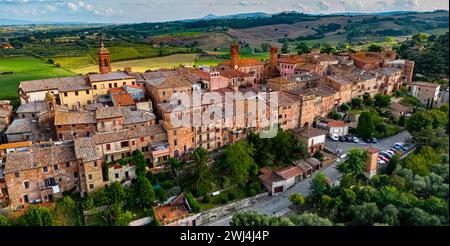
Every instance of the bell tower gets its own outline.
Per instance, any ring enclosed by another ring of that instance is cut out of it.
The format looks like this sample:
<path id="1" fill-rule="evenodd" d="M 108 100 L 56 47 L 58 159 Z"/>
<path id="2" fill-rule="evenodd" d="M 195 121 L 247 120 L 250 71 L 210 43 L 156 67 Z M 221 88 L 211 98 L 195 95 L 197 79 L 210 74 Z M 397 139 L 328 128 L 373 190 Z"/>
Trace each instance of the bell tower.
<path id="1" fill-rule="evenodd" d="M 239 57 L 239 45 L 235 42 L 234 41 L 231 45 L 230 53 L 231 59 L 230 58 L 231 64 L 231 68 L 234 69 L 238 69 Z"/>
<path id="2" fill-rule="evenodd" d="M 104 47 L 103 39 L 101 35 L 100 40 L 100 46 L 98 54 L 99 73 L 105 74 L 108 73 L 112 71 L 110 59 L 110 54 L 107 48 Z"/>
<path id="3" fill-rule="evenodd" d="M 57 110 L 56 109 L 56 99 L 54 95 L 49 91 L 46 94 L 45 98 L 47 109 L 48 115 L 51 117 L 55 116 Z"/>

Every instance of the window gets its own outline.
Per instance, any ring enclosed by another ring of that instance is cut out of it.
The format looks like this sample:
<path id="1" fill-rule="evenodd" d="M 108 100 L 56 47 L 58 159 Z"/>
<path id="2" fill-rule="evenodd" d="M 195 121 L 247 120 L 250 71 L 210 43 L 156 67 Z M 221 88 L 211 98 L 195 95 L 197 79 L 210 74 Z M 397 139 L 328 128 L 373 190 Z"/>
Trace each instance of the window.
<path id="1" fill-rule="evenodd" d="M 149 150 L 148 146 L 144 146 L 143 148 L 142 146 L 142 152 L 148 152 Z"/>
<path id="2" fill-rule="evenodd" d="M 59 169 L 59 166 L 57 164 L 53 166 L 53 167 L 55 171 Z"/>
<path id="3" fill-rule="evenodd" d="M 74 172 L 73 174 L 74 178 L 78 178 L 78 172 Z"/>
<path id="4" fill-rule="evenodd" d="M 18 172 L 16 172 L 15 175 L 16 178 L 20 177 L 20 173 Z"/>
<path id="5" fill-rule="evenodd" d="M 94 184 L 90 184 L 89 187 L 91 190 L 94 189 Z"/>
<path id="6" fill-rule="evenodd" d="M 112 88 L 112 84 L 110 82 L 108 85 L 109 88 Z"/>
<path id="7" fill-rule="evenodd" d="M 143 142 L 145 141 L 145 138 L 144 137 L 140 137 L 140 141 Z"/>
<path id="8" fill-rule="evenodd" d="M 117 87 L 117 83 L 114 83 L 114 87 Z"/>
<path id="9" fill-rule="evenodd" d="M 123 82 L 123 85 L 126 85 L 126 82 Z"/>
<path id="10" fill-rule="evenodd" d="M 79 95 L 78 91 L 75 91 L 75 96 L 78 96 Z"/>
<path id="11" fill-rule="evenodd" d="M 23 196 L 24 202 L 29 202 L 29 200 L 28 195 L 25 195 Z"/>
<path id="12" fill-rule="evenodd" d="M 174 136 L 178 135 L 177 134 L 177 130 L 174 130 L 173 133 Z"/>
<path id="13" fill-rule="evenodd" d="M 51 178 L 44 179 L 45 186 L 48 187 L 48 186 L 52 186 L 56 185 L 56 183 L 55 178 L 51 177 Z"/>
<path id="14" fill-rule="evenodd" d="M 88 175 L 89 180 L 92 180 L 93 179 L 93 175 L 91 174 Z"/>
<path id="15" fill-rule="evenodd" d="M 133 139 L 132 144 L 133 145 L 135 145 L 135 141 Z"/>
<path id="16" fill-rule="evenodd" d="M 67 168 L 70 167 L 70 162 L 67 162 L 65 165 Z"/>
<path id="17" fill-rule="evenodd" d="M 94 161 L 94 167 L 97 167 L 98 165 L 97 161 Z"/>
<path id="18" fill-rule="evenodd" d="M 151 138 L 149 139 L 154 140 L 154 136 L 153 135 L 149 137 Z"/>
<path id="19" fill-rule="evenodd" d="M 90 92 L 91 91 L 87 90 L 85 92 L 88 96 Z"/>
<path id="20" fill-rule="evenodd" d="M 43 172 L 46 172 L 44 173 L 48 172 L 48 167 L 46 166 L 44 167 L 43 168 Z"/>
<path id="21" fill-rule="evenodd" d="M 93 85 L 94 90 L 97 90 L 97 85 Z"/>
<path id="22" fill-rule="evenodd" d="M 124 148 L 129 146 L 129 142 L 128 141 L 124 141 L 122 142 L 121 143 L 121 148 Z"/>
<path id="23" fill-rule="evenodd" d="M 174 146 L 177 146 L 177 140 L 174 140 Z"/>
<path id="24" fill-rule="evenodd" d="M 30 186 L 29 181 L 25 181 L 24 184 L 25 189 L 29 189 L 29 184 Z"/>
<path id="25" fill-rule="evenodd" d="M 166 94 L 165 90 L 164 92 L 163 90 L 162 95 L 165 96 Z"/>
<path id="26" fill-rule="evenodd" d="M 111 145 L 110 144 L 106 144 L 106 150 L 111 150 Z"/>
<path id="27" fill-rule="evenodd" d="M 118 179 L 119 178 L 119 174 L 117 173 L 115 173 L 115 178 Z"/>

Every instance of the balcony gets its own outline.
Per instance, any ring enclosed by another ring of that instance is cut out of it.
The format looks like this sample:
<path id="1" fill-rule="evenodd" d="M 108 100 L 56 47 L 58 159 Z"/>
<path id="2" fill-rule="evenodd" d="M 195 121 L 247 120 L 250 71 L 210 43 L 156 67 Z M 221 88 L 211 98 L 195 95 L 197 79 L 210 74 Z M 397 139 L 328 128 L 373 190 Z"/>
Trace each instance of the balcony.
<path id="1" fill-rule="evenodd" d="M 170 153 L 169 148 L 169 144 L 166 142 L 160 142 L 156 143 L 153 143 L 150 147 L 151 153 L 153 158 L 169 155 Z"/>

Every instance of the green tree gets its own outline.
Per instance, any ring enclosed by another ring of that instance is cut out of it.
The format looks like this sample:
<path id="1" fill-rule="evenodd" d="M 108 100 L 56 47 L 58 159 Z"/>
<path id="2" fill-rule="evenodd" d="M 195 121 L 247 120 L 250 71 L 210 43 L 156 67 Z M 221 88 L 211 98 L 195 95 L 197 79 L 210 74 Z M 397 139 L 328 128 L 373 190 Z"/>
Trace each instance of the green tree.
<path id="1" fill-rule="evenodd" d="M 281 130 L 280 128 L 277 135 L 272 139 L 271 138 L 272 143 L 271 145 L 272 153 L 274 153 L 275 159 L 285 164 L 289 164 L 293 161 L 293 157 L 292 153 L 297 145 L 296 141 L 294 137 L 290 132 Z"/>
<path id="2" fill-rule="evenodd" d="M 230 225 L 233 226 L 276 226 L 280 224 L 280 218 L 276 217 L 272 217 L 268 215 L 262 214 L 260 214 L 255 211 L 243 211 L 245 212 L 240 212 L 233 215 L 231 222 L 230 220 Z"/>
<path id="3" fill-rule="evenodd" d="M 368 106 L 369 107 L 373 106 L 374 104 L 374 100 L 369 93 L 367 93 L 367 92 L 363 94 L 363 101 L 364 105 Z"/>
<path id="4" fill-rule="evenodd" d="M 442 224 L 441 223 L 440 219 L 436 216 L 428 213 L 419 208 L 412 208 L 409 212 L 409 216 L 408 220 L 411 225 L 418 226 L 439 226 Z"/>
<path id="5" fill-rule="evenodd" d="M 132 221 L 133 217 L 133 215 L 130 211 L 126 211 L 122 213 L 121 213 L 115 218 L 114 225 L 117 226 L 128 226 L 128 224 Z"/>
<path id="6" fill-rule="evenodd" d="M 389 175 L 391 175 L 395 169 L 396 169 L 400 162 L 400 159 L 398 155 L 394 155 L 389 161 L 386 168 L 385 173 Z"/>
<path id="7" fill-rule="evenodd" d="M 305 202 L 305 200 L 303 196 L 297 192 L 293 193 L 293 194 L 289 196 L 289 200 L 295 205 L 299 207 L 303 205 Z"/>
<path id="8" fill-rule="evenodd" d="M 144 177 L 141 176 L 137 178 L 136 187 L 137 196 L 140 202 L 140 203 L 143 208 L 150 208 L 154 205 L 155 197 L 155 193 L 153 189 L 152 185 L 148 179 Z"/>
<path id="9" fill-rule="evenodd" d="M 347 154 L 347 159 L 343 162 L 339 164 L 338 164 L 337 168 L 341 173 L 350 175 L 351 177 L 356 178 L 361 177 L 364 173 L 367 158 L 368 158 L 367 150 L 361 149 L 351 149 Z"/>
<path id="10" fill-rule="evenodd" d="M 0 226 L 9 226 L 10 224 L 8 218 L 2 215 L 0 215 Z"/>
<path id="11" fill-rule="evenodd" d="M 296 215 L 289 217 L 289 219 L 297 226 L 332 226 L 333 224 L 329 219 L 320 217 L 316 214 L 312 213 L 304 213 Z"/>
<path id="12" fill-rule="evenodd" d="M 225 152 L 225 164 L 230 174 L 230 177 L 235 184 L 243 184 L 247 181 L 249 177 L 249 173 L 252 168 L 252 166 L 256 165 L 252 157 L 254 150 L 246 141 L 240 141 L 235 144 L 229 145 Z"/>
<path id="13" fill-rule="evenodd" d="M 377 44 L 371 44 L 370 46 L 369 44 L 368 51 L 371 52 L 381 52 L 383 47 L 381 45 Z"/>
<path id="14" fill-rule="evenodd" d="M 299 44 L 298 42 L 296 49 L 297 47 L 298 53 L 298 54 L 302 54 L 309 53 L 311 49 L 310 49 L 306 43 L 302 42 L 300 42 Z"/>
<path id="15" fill-rule="evenodd" d="M 193 212 L 197 213 L 200 212 L 200 206 L 197 201 L 196 201 L 191 193 L 186 193 L 186 198 Z"/>
<path id="16" fill-rule="evenodd" d="M 342 105 L 341 103 L 340 109 L 345 112 L 347 112 L 351 110 L 351 106 L 349 104 L 345 103 L 343 103 Z"/>
<path id="17" fill-rule="evenodd" d="M 406 124 L 406 117 L 405 115 L 401 115 L 399 118 L 398 125 L 404 127 Z"/>
<path id="18" fill-rule="evenodd" d="M 362 226 L 369 226 L 374 224 L 375 223 L 377 218 L 380 214 L 380 212 L 378 208 L 376 203 L 364 203 L 360 205 L 352 206 L 350 209 L 354 216 L 352 222 L 353 225 Z"/>
<path id="19" fill-rule="evenodd" d="M 179 160 L 175 158 L 169 158 L 169 163 L 171 164 L 171 168 L 174 169 L 179 169 L 181 168 L 181 164 Z"/>
<path id="20" fill-rule="evenodd" d="M 282 54 L 286 54 L 289 53 L 289 41 L 286 39 L 284 39 L 281 51 Z"/>
<path id="21" fill-rule="evenodd" d="M 113 204 L 120 204 L 125 201 L 126 197 L 126 193 L 124 189 L 120 183 L 118 182 L 114 182 L 111 184 L 105 189 L 106 195 L 107 196 L 109 201 Z"/>
<path id="22" fill-rule="evenodd" d="M 270 44 L 268 43 L 261 43 L 261 49 L 263 52 L 267 52 L 269 50 L 270 46 Z"/>
<path id="23" fill-rule="evenodd" d="M 53 215 L 50 209 L 46 207 L 38 206 L 30 206 L 28 210 L 19 218 L 19 223 L 25 226 L 51 226 L 54 224 L 53 221 Z"/>
<path id="24" fill-rule="evenodd" d="M 372 135 L 375 129 L 375 127 L 372 116 L 371 115 L 369 112 L 362 112 L 359 117 L 357 126 L 356 131 L 358 134 L 360 136 L 364 138 L 368 138 L 372 137 Z"/>
<path id="25" fill-rule="evenodd" d="M 319 161 L 323 161 L 324 160 L 324 156 L 322 152 L 320 151 L 318 151 L 314 153 L 313 157 L 319 160 Z"/>
<path id="26" fill-rule="evenodd" d="M 133 153 L 133 160 L 136 166 L 136 175 L 139 176 L 144 176 L 146 171 L 146 163 L 145 158 L 143 154 L 140 150 L 135 150 Z"/>
<path id="27" fill-rule="evenodd" d="M 310 189 L 311 191 L 311 197 L 316 200 L 321 198 L 323 194 L 324 195 L 327 194 L 331 188 L 327 180 L 327 177 L 322 173 L 318 173 L 318 174 L 314 176 L 312 180 L 310 181 L 311 183 Z"/>
<path id="28" fill-rule="evenodd" d="M 194 192 L 195 190 L 197 195 L 202 196 L 206 194 L 214 188 L 212 174 L 208 167 L 207 163 L 208 159 L 208 153 L 206 149 L 202 148 L 197 148 L 192 154 L 192 158 L 194 162 L 193 177 L 192 189 L 193 188 Z"/>
<path id="29" fill-rule="evenodd" d="M 390 204 L 383 208 L 383 209 L 381 212 L 381 222 L 391 226 L 395 226 L 399 225 L 399 221 L 398 217 L 399 215 L 399 211 L 394 205 Z"/>
<path id="30" fill-rule="evenodd" d="M 391 101 L 391 96 L 388 95 L 378 94 L 374 96 L 375 102 L 375 106 L 382 107 L 388 107 L 390 105 Z"/>
<path id="31" fill-rule="evenodd" d="M 359 98 L 353 98 L 351 102 L 352 107 L 355 108 L 361 108 L 362 104 L 362 100 Z"/>

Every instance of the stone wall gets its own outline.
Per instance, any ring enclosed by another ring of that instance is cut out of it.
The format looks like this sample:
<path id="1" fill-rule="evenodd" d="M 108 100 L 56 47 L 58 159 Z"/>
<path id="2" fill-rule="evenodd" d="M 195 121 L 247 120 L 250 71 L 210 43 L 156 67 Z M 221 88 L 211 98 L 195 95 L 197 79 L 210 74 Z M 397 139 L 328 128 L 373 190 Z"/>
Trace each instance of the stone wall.
<path id="1" fill-rule="evenodd" d="M 166 226 L 198 226 L 206 224 L 230 215 L 235 212 L 245 208 L 261 202 L 269 197 L 269 193 L 267 192 L 255 196 L 237 201 L 223 206 L 214 208 L 188 217 L 171 223 Z"/>

